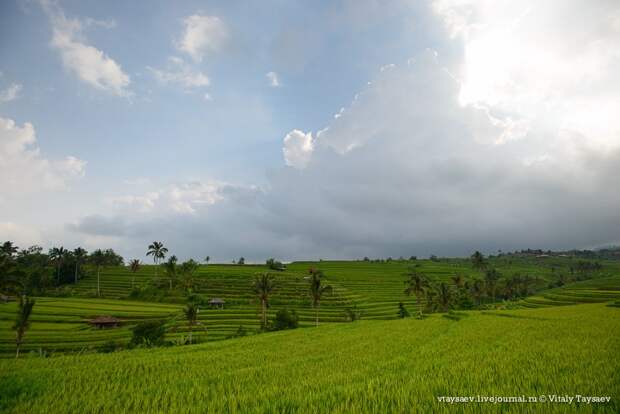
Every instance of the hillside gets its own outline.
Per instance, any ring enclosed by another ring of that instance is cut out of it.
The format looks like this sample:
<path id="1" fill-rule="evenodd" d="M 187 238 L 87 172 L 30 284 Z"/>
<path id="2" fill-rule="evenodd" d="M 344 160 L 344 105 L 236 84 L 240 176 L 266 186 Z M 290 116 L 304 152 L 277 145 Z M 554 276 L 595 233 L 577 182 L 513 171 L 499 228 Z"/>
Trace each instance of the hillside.
<path id="1" fill-rule="evenodd" d="M 620 361 L 617 357 L 620 346 L 620 308 L 596 304 L 504 311 L 461 312 L 449 318 L 435 314 L 423 320 L 373 321 L 327 325 L 317 328 L 271 333 L 221 342 L 165 349 L 149 349 L 45 359 L 0 360 L 0 409 L 10 413 L 87 412 L 337 412 L 479 412 L 482 405 L 474 403 L 454 406 L 436 401 L 438 396 L 521 396 L 560 395 L 611 396 L 611 402 L 603 405 L 531 403 L 513 404 L 485 404 L 489 411 L 564 413 L 569 412 L 620 412 Z"/>
<path id="2" fill-rule="evenodd" d="M 92 271 L 75 286 L 69 285 L 71 297 L 37 298 L 24 348 L 26 352 L 88 351 L 111 341 L 121 346 L 126 345 L 131 337 L 131 328 L 136 321 L 150 319 L 165 319 L 169 321 L 168 340 L 182 340 L 187 334 L 187 326 L 181 312 L 188 293 L 181 288 L 168 289 L 167 284 L 158 288 L 152 288 L 155 271 L 154 266 L 144 265 L 135 275 L 125 267 L 106 267 L 101 275 L 102 298 L 96 298 L 96 277 Z M 345 309 L 358 309 L 363 320 L 384 320 L 397 318 L 398 301 L 402 301 L 412 312 L 415 308 L 415 298 L 404 295 L 405 272 L 411 265 L 435 281 L 448 281 L 452 275 L 461 274 L 467 278 L 482 277 L 482 272 L 472 269 L 470 261 L 459 259 L 443 259 L 439 261 L 425 260 L 380 262 L 344 261 L 295 262 L 290 264 L 285 272 L 273 272 L 277 283 L 268 312 L 270 319 L 280 309 L 286 308 L 294 310 L 299 314 L 301 327 L 313 326 L 315 313 L 311 306 L 307 282 L 304 277 L 309 267 L 317 267 L 325 272 L 326 282 L 334 287 L 334 293 L 324 297 L 319 311 L 321 323 L 346 322 Z M 196 274 L 193 291 L 206 298 L 221 297 L 227 302 L 223 310 L 214 310 L 203 306 L 198 317 L 199 324 L 194 335 L 196 341 L 201 342 L 225 339 L 235 336 L 240 328 L 248 334 L 256 333 L 259 328 L 258 304 L 251 289 L 251 283 L 255 273 L 267 271 L 263 265 L 219 265 L 200 266 Z M 620 272 L 617 261 L 608 261 L 592 279 L 541 292 L 518 303 L 522 307 L 535 307 L 594 302 L 607 302 L 620 299 Z M 533 257 L 519 258 L 493 258 L 491 264 L 507 276 L 516 273 L 533 275 L 539 279 L 539 287 L 543 287 L 556 279 L 558 274 L 568 274 L 575 260 L 559 257 L 541 259 Z M 14 332 L 10 329 L 15 318 L 16 302 L 0 305 L 0 355 L 11 356 L 15 349 Z M 86 321 L 99 315 L 109 315 L 122 319 L 121 328 L 100 331 L 90 327 Z M 146 297 L 131 298 L 132 289 L 147 293 Z"/>

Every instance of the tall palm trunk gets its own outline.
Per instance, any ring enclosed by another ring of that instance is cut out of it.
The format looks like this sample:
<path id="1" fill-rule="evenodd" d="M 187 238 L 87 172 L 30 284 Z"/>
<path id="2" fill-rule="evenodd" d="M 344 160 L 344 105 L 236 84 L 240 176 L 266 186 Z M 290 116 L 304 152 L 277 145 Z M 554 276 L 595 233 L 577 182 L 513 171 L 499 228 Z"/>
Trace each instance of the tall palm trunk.
<path id="1" fill-rule="evenodd" d="M 262 306 L 262 328 L 265 329 L 267 324 L 266 307 L 266 303 L 265 299 L 263 299 L 261 300 Z"/>
<path id="2" fill-rule="evenodd" d="M 78 262 L 76 261 L 75 268 L 75 270 L 74 279 L 76 285 L 78 281 Z"/>
<path id="3" fill-rule="evenodd" d="M 22 336 L 20 332 L 18 330 L 17 334 L 16 347 L 16 359 L 20 358 L 19 357 L 21 344 L 21 336 Z"/>
<path id="4" fill-rule="evenodd" d="M 192 329 L 193 327 L 191 322 L 189 325 L 189 344 L 192 344 Z"/>
<path id="5" fill-rule="evenodd" d="M 100 266 L 97 266 L 97 296 L 100 297 Z"/>

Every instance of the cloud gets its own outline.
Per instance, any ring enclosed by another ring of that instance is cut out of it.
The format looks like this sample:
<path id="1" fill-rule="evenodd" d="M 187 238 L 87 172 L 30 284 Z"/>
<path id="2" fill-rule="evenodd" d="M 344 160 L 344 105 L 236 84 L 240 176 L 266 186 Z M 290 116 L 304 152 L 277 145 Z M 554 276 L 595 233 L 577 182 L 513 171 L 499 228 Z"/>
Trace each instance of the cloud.
<path id="1" fill-rule="evenodd" d="M 169 62 L 168 69 L 164 70 L 148 67 L 158 81 L 163 84 L 171 84 L 180 86 L 186 90 L 209 86 L 210 81 L 207 75 L 199 71 L 194 70 L 181 59 L 176 57 L 170 57 Z"/>
<path id="2" fill-rule="evenodd" d="M 311 158 L 314 147 L 313 142 L 314 141 L 311 133 L 305 133 L 299 130 L 292 130 L 284 138 L 283 154 L 286 165 L 301 169 L 306 167 Z"/>
<path id="3" fill-rule="evenodd" d="M 276 72 L 271 71 L 266 74 L 266 76 L 269 82 L 269 85 L 273 87 L 277 87 L 281 86 L 278 75 Z"/>
<path id="4" fill-rule="evenodd" d="M 130 78 L 122 69 L 120 65 L 102 51 L 93 46 L 88 44 L 83 35 L 83 29 L 85 25 L 103 25 L 99 22 L 88 18 L 85 22 L 78 19 L 68 19 L 60 7 L 49 1 L 42 1 L 43 6 L 49 17 L 53 32 L 51 46 L 59 51 L 63 64 L 67 70 L 73 73 L 82 81 L 100 90 L 119 96 L 127 96 L 131 95 L 129 90 Z"/>
<path id="5" fill-rule="evenodd" d="M 228 37 L 228 31 L 223 21 L 219 18 L 215 16 L 200 15 L 196 14 L 187 17 L 183 20 L 184 28 L 184 32 L 181 38 L 177 43 L 178 50 L 186 53 L 196 61 L 201 61 L 205 53 L 218 51 L 221 47 Z"/>
<path id="6" fill-rule="evenodd" d="M 16 99 L 19 97 L 19 94 L 22 88 L 22 84 L 13 83 L 6 89 L 2 91 L 0 91 L 0 104 L 3 103 L 7 103 Z"/>
<path id="7" fill-rule="evenodd" d="M 22 126 L 16 125 L 12 119 L 0 118 L 0 186 L 2 190 L 0 202 L 9 201 L 21 195 L 28 194 L 43 190 L 58 190 L 65 189 L 69 181 L 84 176 L 86 162 L 72 156 L 67 157 L 61 160 L 50 160 L 42 156 L 36 142 L 35 130 L 32 124 L 26 123 Z"/>

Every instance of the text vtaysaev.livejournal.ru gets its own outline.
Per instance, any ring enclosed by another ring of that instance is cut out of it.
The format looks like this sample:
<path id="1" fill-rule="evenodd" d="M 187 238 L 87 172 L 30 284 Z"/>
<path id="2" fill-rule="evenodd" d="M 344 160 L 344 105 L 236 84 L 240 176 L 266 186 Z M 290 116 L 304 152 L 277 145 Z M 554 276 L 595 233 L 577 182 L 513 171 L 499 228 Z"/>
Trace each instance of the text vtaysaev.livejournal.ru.
<path id="1" fill-rule="evenodd" d="M 566 395 L 544 394 L 546 395 L 530 396 L 523 395 L 517 396 L 490 396 L 486 395 L 466 396 L 436 396 L 437 400 L 441 403 L 454 404 L 479 403 L 488 403 L 492 404 L 505 403 L 539 403 L 562 404 L 603 404 L 611 402 L 611 396 L 588 396 L 576 394 L 577 395 Z"/>

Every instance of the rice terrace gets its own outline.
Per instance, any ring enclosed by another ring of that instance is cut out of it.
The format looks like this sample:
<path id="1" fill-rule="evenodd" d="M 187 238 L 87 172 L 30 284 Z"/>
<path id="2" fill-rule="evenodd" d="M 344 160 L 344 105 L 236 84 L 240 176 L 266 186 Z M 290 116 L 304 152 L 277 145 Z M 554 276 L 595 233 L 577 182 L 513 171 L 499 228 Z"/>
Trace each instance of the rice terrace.
<path id="1" fill-rule="evenodd" d="M 182 1 L 8 0 L 0 2 L 0 414 L 111 413 L 620 413 L 620 2 L 601 0 L 486 0 Z"/>

